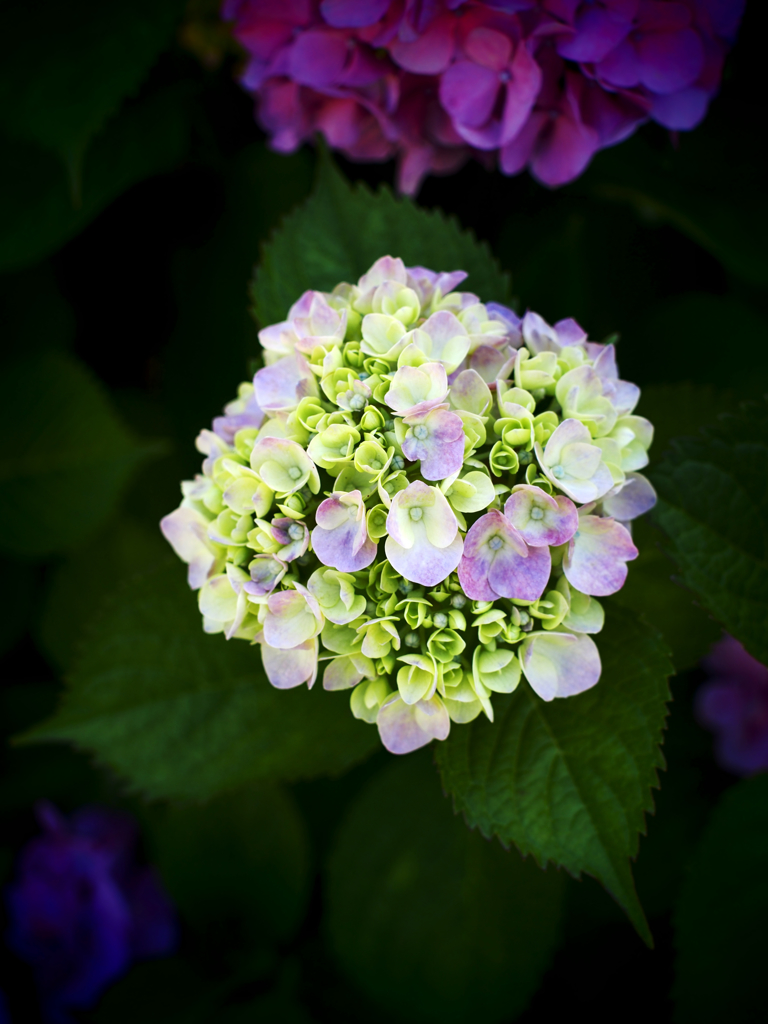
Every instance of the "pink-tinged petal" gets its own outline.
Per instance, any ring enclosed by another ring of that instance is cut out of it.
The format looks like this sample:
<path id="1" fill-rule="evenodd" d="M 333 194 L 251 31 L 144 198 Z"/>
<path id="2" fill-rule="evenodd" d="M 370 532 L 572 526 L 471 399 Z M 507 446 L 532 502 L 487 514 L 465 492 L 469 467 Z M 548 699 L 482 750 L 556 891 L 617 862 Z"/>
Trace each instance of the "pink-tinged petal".
<path id="1" fill-rule="evenodd" d="M 390 256 L 384 256 L 376 260 L 369 270 L 358 279 L 358 286 L 363 294 L 388 281 L 396 281 L 404 285 L 407 283 L 407 273 L 403 261 L 399 258 L 394 258 Z"/>
<path id="2" fill-rule="evenodd" d="M 297 36 L 290 52 L 288 66 L 288 74 L 299 84 L 320 88 L 336 83 L 341 76 L 345 66 L 349 52 L 345 33 L 319 29 L 310 29 Z"/>
<path id="3" fill-rule="evenodd" d="M 555 323 L 554 330 L 560 345 L 564 347 L 584 344 L 587 340 L 587 334 L 575 320 L 571 318 L 566 318 Z"/>
<path id="4" fill-rule="evenodd" d="M 520 654 L 522 671 L 532 688 L 542 700 L 549 701 L 557 697 L 569 697 L 588 690 L 598 682 L 601 672 L 601 664 L 597 646 L 589 636 L 552 632 L 532 634 L 522 642 Z"/>
<path id="5" fill-rule="evenodd" d="M 356 572 L 369 566 L 376 557 L 377 544 L 366 535 L 362 544 L 355 553 L 354 548 L 360 531 L 353 521 L 348 520 L 345 524 L 331 531 L 316 526 L 311 535 L 313 549 L 321 563 L 342 572 Z"/>
<path id="6" fill-rule="evenodd" d="M 548 547 L 529 547 L 527 557 L 523 558 L 512 548 L 508 547 L 499 552 L 492 562 L 489 573 L 489 582 L 491 587 L 498 596 L 516 600 L 534 601 L 539 599 L 546 589 L 551 572 L 551 555 Z"/>
<path id="7" fill-rule="evenodd" d="M 447 14 L 433 20 L 424 32 L 411 41 L 405 41 L 396 37 L 388 48 L 392 59 L 403 69 L 419 75 L 440 75 L 449 65 L 454 52 L 456 19 L 453 15 Z"/>
<path id="8" fill-rule="evenodd" d="M 442 76 L 439 89 L 441 103 L 450 116 L 463 126 L 479 128 L 485 124 L 491 116 L 501 84 L 497 73 L 472 61 L 460 60 L 453 64 Z"/>
<path id="9" fill-rule="evenodd" d="M 654 95 L 650 113 L 653 120 L 671 130 L 690 130 L 698 126 L 705 117 L 712 95 L 709 90 L 695 87 L 690 88 L 665 95 Z"/>
<path id="10" fill-rule="evenodd" d="M 501 148 L 499 156 L 500 168 L 505 175 L 515 175 L 522 171 L 530 161 L 537 146 L 541 135 L 549 124 L 549 116 L 542 112 L 533 111 L 521 129 L 515 137 Z"/>
<path id="11" fill-rule="evenodd" d="M 421 460 L 420 473 L 427 480 L 442 480 L 461 469 L 464 456 L 464 439 L 463 422 L 459 416 L 445 409 L 437 409 L 414 423 L 407 417 L 405 422 L 409 424 L 409 430 L 402 444 L 403 455 L 410 461 Z M 421 432 L 427 432 L 425 437 L 416 436 Z"/>
<path id="12" fill-rule="evenodd" d="M 385 15 L 392 0 L 321 0 L 320 11 L 325 21 L 330 25 L 337 28 L 360 28 L 373 25 Z"/>
<path id="13" fill-rule="evenodd" d="M 631 472 L 626 474 L 626 480 L 614 493 L 610 492 L 602 501 L 602 507 L 605 514 L 621 522 L 628 522 L 638 517 L 653 508 L 657 500 L 656 492 L 648 479 L 640 473 Z"/>
<path id="14" fill-rule="evenodd" d="M 271 593 L 287 571 L 286 563 L 273 555 L 261 554 L 255 556 L 249 567 L 251 581 L 245 583 L 243 589 L 248 593 L 254 596 L 265 596 Z"/>
<path id="15" fill-rule="evenodd" d="M 577 118 L 563 114 L 555 119 L 550 132 L 538 145 L 531 161 L 531 174 L 543 184 L 555 187 L 564 184 L 578 177 L 585 169 L 600 146 L 599 136 L 596 130 L 584 124 Z"/>
<path id="16" fill-rule="evenodd" d="M 577 15 L 575 26 L 575 33 L 571 36 L 562 38 L 557 45 L 557 50 L 560 55 L 570 60 L 592 63 L 600 61 L 613 49 L 626 38 L 632 26 L 631 20 L 598 6 L 588 6 Z"/>
<path id="17" fill-rule="evenodd" d="M 426 701 L 420 701 L 412 705 L 407 705 L 397 693 L 382 704 L 377 717 L 377 725 L 383 745 L 393 754 L 406 754 L 422 747 L 435 740 L 446 740 L 450 730 L 450 719 L 444 704 L 437 695 Z"/>
<path id="18" fill-rule="evenodd" d="M 486 413 L 492 400 L 491 392 L 482 376 L 475 369 L 468 369 L 459 373 L 453 381 L 450 388 L 449 399 L 454 408 L 482 415 Z"/>
<path id="19" fill-rule="evenodd" d="M 545 449 L 545 461 L 547 466 L 551 466 L 560 462 L 563 450 L 566 446 L 578 443 L 588 444 L 591 440 L 591 436 L 587 427 L 579 421 L 574 419 L 567 419 L 560 423 L 547 442 Z"/>
<path id="20" fill-rule="evenodd" d="M 628 570 L 625 563 L 637 557 L 638 552 L 627 529 L 611 518 L 587 515 L 580 517 L 579 529 L 570 542 L 563 563 L 564 574 L 572 585 L 583 593 L 596 597 L 607 596 L 620 590 L 626 579 Z"/>
<path id="21" fill-rule="evenodd" d="M 393 378 L 391 386 L 384 397 L 385 403 L 397 413 L 404 414 L 415 411 L 425 412 L 444 401 L 448 392 L 447 374 L 444 366 L 438 362 L 427 362 L 418 367 L 408 366 L 399 367 Z"/>
<path id="22" fill-rule="evenodd" d="M 471 31 L 467 36 L 464 42 L 464 49 L 468 57 L 477 64 L 497 72 L 501 72 L 506 68 L 512 54 L 512 40 L 501 32 L 482 26 Z"/>
<path id="23" fill-rule="evenodd" d="M 700 74 L 704 64 L 704 51 L 700 37 L 694 30 L 688 28 L 675 32 L 649 33 L 638 40 L 636 47 L 640 71 L 640 82 L 654 93 L 670 94 L 692 86 Z"/>
<path id="24" fill-rule="evenodd" d="M 191 508 L 180 507 L 162 519 L 160 524 L 162 532 L 180 559 L 188 564 L 188 583 L 191 589 L 199 589 L 214 572 L 219 560 L 213 544 L 208 537 L 207 531 L 209 522 L 202 514 Z"/>
<path id="25" fill-rule="evenodd" d="M 570 540 L 578 528 L 579 521 L 578 512 L 572 501 L 564 495 L 550 496 L 540 488 L 532 485 L 517 485 L 505 503 L 504 514 L 521 534 L 528 545 L 533 547 L 550 546 L 557 546 Z"/>
<path id="26" fill-rule="evenodd" d="M 491 510 L 475 522 L 466 535 L 463 555 L 458 568 L 459 579 L 465 594 L 473 600 L 494 600 L 499 597 L 533 601 L 539 599 L 547 584 L 551 571 L 551 559 L 548 547 L 529 548 L 519 533 L 508 519 L 496 510 Z"/>
<path id="27" fill-rule="evenodd" d="M 631 88 L 638 85 L 640 81 L 640 62 L 635 47 L 629 40 L 625 40 L 615 48 L 602 60 L 597 64 L 595 70 L 598 80 L 620 88 Z"/>
<path id="28" fill-rule="evenodd" d="M 414 534 L 415 538 L 412 548 L 403 548 L 391 535 L 387 537 L 385 548 L 386 556 L 395 571 L 411 582 L 427 586 L 435 586 L 445 580 L 458 565 L 461 558 L 463 547 L 461 536 L 457 533 L 452 543 L 442 548 L 437 548 L 428 541 L 424 527 L 420 524 L 415 524 Z"/>
<path id="29" fill-rule="evenodd" d="M 268 600 L 268 608 L 263 630 L 265 642 L 271 646 L 280 649 L 291 649 L 315 637 L 322 627 L 322 616 L 316 601 L 311 595 L 294 590 L 285 590 L 271 595 Z"/>
<path id="30" fill-rule="evenodd" d="M 315 397 L 319 394 L 315 378 L 306 360 L 302 355 L 297 353 L 284 357 L 257 372 L 254 377 L 254 388 L 256 400 L 261 408 L 267 412 L 291 411 L 297 407 L 302 398 L 309 396 Z"/>
<path id="31" fill-rule="evenodd" d="M 528 118 L 541 88 L 542 78 L 541 69 L 526 45 L 521 43 L 518 47 L 510 68 L 511 78 L 507 86 L 505 102 L 498 145 L 503 146 L 514 139 L 522 129 Z"/>
<path id="32" fill-rule="evenodd" d="M 279 689 L 291 689 L 306 683 L 311 690 L 317 676 L 318 660 L 318 640 L 314 638 L 289 650 L 273 648 L 265 642 L 261 643 L 262 660 L 267 677 L 272 686 Z"/>

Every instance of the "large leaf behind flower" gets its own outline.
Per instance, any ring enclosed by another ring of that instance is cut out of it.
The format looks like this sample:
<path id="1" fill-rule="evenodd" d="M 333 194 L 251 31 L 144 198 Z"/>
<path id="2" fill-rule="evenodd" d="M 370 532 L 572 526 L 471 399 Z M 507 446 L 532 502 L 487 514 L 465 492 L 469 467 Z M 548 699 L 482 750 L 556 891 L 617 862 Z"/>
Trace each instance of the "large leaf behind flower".
<path id="1" fill-rule="evenodd" d="M 553 869 L 543 872 L 533 863 L 467 830 L 442 793 L 425 751 L 392 762 L 369 783 L 344 819 L 330 857 L 327 888 L 328 926 L 334 951 L 347 974 L 393 1020 L 449 1022 L 510 1020 L 523 1009 L 540 983 L 558 938 L 564 877 Z"/>
<path id="2" fill-rule="evenodd" d="M 438 210 L 427 211 L 405 198 L 397 198 L 384 186 L 374 193 L 364 184 L 350 185 L 325 153 L 320 156 L 317 184 L 311 197 L 286 218 L 263 251 L 263 257 L 251 288 L 255 314 L 261 326 L 284 320 L 290 307 L 307 288 L 328 291 L 342 281 L 353 282 L 383 255 L 400 256 L 407 265 L 423 265 L 438 271 L 464 269 L 470 275 L 464 287 L 477 293 L 483 301 L 509 302 L 509 278 L 500 268 L 486 244 L 478 242 L 470 232 L 461 229 L 456 221 Z"/>
<path id="3" fill-rule="evenodd" d="M 4 428 L 4 445 L 0 460 L 0 550 L 14 555 L 38 557 L 65 550 L 82 542 L 105 522 L 136 466 L 147 457 L 162 453 L 163 444 L 139 444 L 119 420 L 101 386 L 78 360 L 61 352 L 48 352 L 33 359 L 27 357 L 4 368 L 2 377 Z"/>
<path id="4" fill-rule="evenodd" d="M 715 1024 L 725 1020 L 749 1022 L 765 1019 L 765 923 L 768 912 L 768 878 L 765 867 L 768 857 L 768 776 L 743 781 L 727 790 L 713 814 L 692 859 L 675 915 L 678 956 L 674 993 L 676 1001 L 675 1020 L 681 1024 Z"/>
<path id="5" fill-rule="evenodd" d="M 661 499 L 652 516 L 670 539 L 669 551 L 685 584 L 696 594 L 703 605 L 762 662 L 768 662 L 768 403 L 749 405 L 739 415 L 724 415 L 710 425 L 698 437 L 679 437 L 665 456 L 649 473 Z"/>
<path id="6" fill-rule="evenodd" d="M 657 769 L 665 764 L 659 749 L 669 696 L 667 678 L 673 669 L 660 636 L 631 613 L 612 604 L 607 610 L 605 631 L 597 638 L 604 670 L 597 686 L 579 696 L 544 703 L 524 681 L 511 696 L 494 698 L 495 724 L 481 717 L 468 726 L 453 729 L 448 740 L 435 748 L 444 785 L 471 826 L 478 826 L 486 836 L 497 835 L 504 844 L 515 844 L 523 854 L 531 853 L 539 862 L 553 861 L 577 876 L 583 871 L 595 876 L 624 908 L 641 936 L 650 942 L 650 933 L 634 888 L 629 859 L 637 854 L 639 832 L 644 829 L 644 814 L 654 809 L 650 789 L 657 784 Z"/>
<path id="7" fill-rule="evenodd" d="M 27 734 L 27 740 L 60 740 L 74 742 L 127 779 L 132 788 L 155 797 L 187 797 L 203 799 L 252 781 L 303 778 L 339 772 L 368 755 L 379 743 L 376 730 L 353 719 L 345 695 L 324 693 L 319 685 L 313 690 L 277 691 L 270 686 L 263 671 L 259 650 L 242 641 L 204 634 L 195 601 L 186 586 L 184 568 L 175 560 L 161 564 L 155 572 L 136 578 L 117 593 L 113 605 L 93 626 L 57 716 Z"/>

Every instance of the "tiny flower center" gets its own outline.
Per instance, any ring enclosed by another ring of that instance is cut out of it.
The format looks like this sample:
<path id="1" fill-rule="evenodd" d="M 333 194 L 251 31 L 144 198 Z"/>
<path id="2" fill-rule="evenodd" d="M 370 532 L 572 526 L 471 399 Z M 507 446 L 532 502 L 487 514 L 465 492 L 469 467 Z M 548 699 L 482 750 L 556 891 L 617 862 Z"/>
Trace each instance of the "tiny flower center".
<path id="1" fill-rule="evenodd" d="M 373 460 L 370 465 L 372 469 L 377 471 L 381 469 L 383 467 L 382 466 L 381 462 L 377 460 Z"/>
<path id="2" fill-rule="evenodd" d="M 439 628 L 444 628 L 448 623 L 448 619 L 446 615 L 442 612 L 438 612 L 433 618 L 434 625 Z"/>
<path id="3" fill-rule="evenodd" d="M 291 538 L 295 541 L 303 539 L 304 535 L 304 531 L 303 527 L 296 523 L 293 523 L 288 529 L 288 533 Z"/>
<path id="4" fill-rule="evenodd" d="M 289 477 L 293 480 L 299 479 L 302 475 L 301 471 L 297 466 L 293 466 L 288 469 L 288 473 Z"/>
<path id="5" fill-rule="evenodd" d="M 532 508 L 530 515 L 531 519 L 535 520 L 539 520 L 543 519 L 544 515 L 543 511 L 540 507 L 536 506 Z"/>
<path id="6" fill-rule="evenodd" d="M 422 519 L 423 515 L 423 509 L 417 506 L 410 509 L 409 514 L 410 518 L 414 521 L 418 521 Z"/>
<path id="7" fill-rule="evenodd" d="M 393 459 L 393 464 L 394 468 L 398 470 L 402 470 L 405 464 L 404 460 L 402 456 L 397 455 Z"/>
<path id="8" fill-rule="evenodd" d="M 363 408 L 365 404 L 365 398 L 361 395 L 355 394 L 350 400 L 350 407 L 355 410 L 359 410 Z"/>
<path id="9" fill-rule="evenodd" d="M 451 604 L 454 608 L 459 609 L 463 608 L 466 604 L 466 600 L 464 596 L 459 594 L 455 594 L 451 599 Z"/>
<path id="10" fill-rule="evenodd" d="M 420 424 L 415 427 L 413 432 L 415 437 L 420 440 L 424 440 L 429 436 L 429 432 L 427 426 Z"/>
<path id="11" fill-rule="evenodd" d="M 551 470 L 553 475 L 558 479 L 562 479 L 565 474 L 564 468 L 560 464 L 556 464 Z"/>
<path id="12" fill-rule="evenodd" d="M 501 538 L 495 535 L 489 542 L 489 548 L 495 551 L 501 548 L 503 543 Z"/>

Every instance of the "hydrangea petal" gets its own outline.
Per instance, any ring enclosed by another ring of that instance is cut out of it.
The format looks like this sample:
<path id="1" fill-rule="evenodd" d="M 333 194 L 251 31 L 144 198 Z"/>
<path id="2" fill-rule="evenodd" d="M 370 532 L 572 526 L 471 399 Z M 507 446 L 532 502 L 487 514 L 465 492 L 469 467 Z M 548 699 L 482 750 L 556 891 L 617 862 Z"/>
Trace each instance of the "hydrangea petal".
<path id="1" fill-rule="evenodd" d="M 569 541 L 578 528 L 578 512 L 572 501 L 563 495 L 550 496 L 539 487 L 532 485 L 516 485 L 505 504 L 503 513 L 521 534 L 529 546 L 557 546 Z"/>
<path id="2" fill-rule="evenodd" d="M 318 641 L 315 637 L 291 649 L 275 649 L 265 642 L 261 644 L 262 660 L 266 675 L 271 685 L 278 689 L 291 689 L 306 683 L 311 690 L 317 676 L 318 660 Z"/>
<path id="3" fill-rule="evenodd" d="M 656 492 L 649 480 L 641 474 L 636 472 L 628 472 L 624 482 L 613 491 L 609 492 L 602 500 L 602 509 L 605 514 L 621 522 L 628 522 L 640 516 L 655 506 L 657 499 Z"/>
<path id="4" fill-rule="evenodd" d="M 569 582 L 583 593 L 594 596 L 607 596 L 617 592 L 624 584 L 627 574 L 626 562 L 637 557 L 638 552 L 626 527 L 612 519 L 590 515 L 580 516 L 579 529 L 570 542 L 563 561 L 564 573 Z"/>
<path id="5" fill-rule="evenodd" d="M 410 705 L 406 704 L 399 695 L 395 694 L 380 707 L 376 722 L 383 745 L 393 754 L 406 754 L 422 747 L 435 740 L 445 740 L 450 732 L 450 720 L 445 706 L 439 696 L 435 695 L 429 700 Z"/>
<path id="6" fill-rule="evenodd" d="M 520 656 L 522 671 L 532 688 L 543 701 L 550 701 L 557 697 L 567 697 L 576 695 L 594 686 L 600 678 L 601 664 L 597 647 L 590 636 L 555 632 L 532 633 L 522 642 Z"/>

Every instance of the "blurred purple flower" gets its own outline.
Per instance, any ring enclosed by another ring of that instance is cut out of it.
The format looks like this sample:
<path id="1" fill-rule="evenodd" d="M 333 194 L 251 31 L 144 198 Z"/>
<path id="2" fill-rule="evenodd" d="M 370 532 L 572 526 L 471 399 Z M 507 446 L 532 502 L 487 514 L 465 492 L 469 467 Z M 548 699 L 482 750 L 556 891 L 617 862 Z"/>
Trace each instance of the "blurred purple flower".
<path id="1" fill-rule="evenodd" d="M 737 33 L 746 0 L 224 0 L 222 15 L 249 56 L 240 81 L 257 99 L 257 118 L 276 150 L 290 153 L 316 132 L 352 160 L 368 161 L 398 157 L 400 190 L 414 194 L 427 173 L 452 173 L 471 155 L 487 163 L 496 154 L 503 173 L 516 174 L 527 166 L 541 182 L 554 187 L 579 176 L 597 150 L 621 141 L 649 118 L 672 130 L 688 130 L 699 124 L 719 86 L 725 57 Z"/>
<path id="2" fill-rule="evenodd" d="M 727 634 L 713 648 L 709 656 L 701 664 L 712 676 L 697 691 L 695 711 L 700 723 L 715 733 L 715 751 L 717 760 L 723 768 L 737 775 L 746 776 L 768 770 L 768 669 L 747 653 L 739 642 Z"/>
<path id="3" fill-rule="evenodd" d="M 169 954 L 176 944 L 176 926 L 173 908 L 152 868 L 138 865 L 135 860 L 136 826 L 130 816 L 100 807 L 84 807 L 66 820 L 54 806 L 44 802 L 37 806 L 37 816 L 44 833 L 30 842 L 20 856 L 16 878 L 6 893 L 10 924 L 7 941 L 12 949 L 34 968 L 46 1019 L 56 1024 L 71 1020 L 68 1010 L 92 1007 L 105 987 L 118 978 L 135 959 Z"/>

